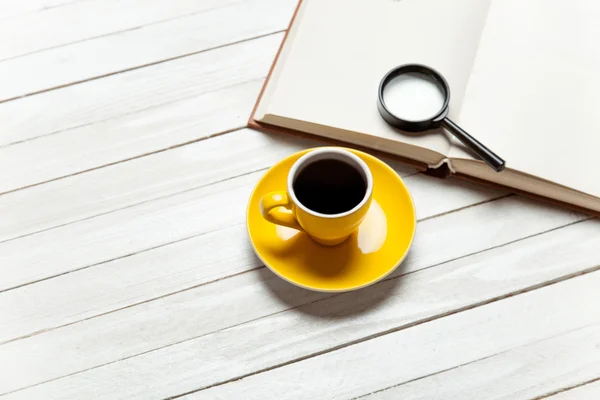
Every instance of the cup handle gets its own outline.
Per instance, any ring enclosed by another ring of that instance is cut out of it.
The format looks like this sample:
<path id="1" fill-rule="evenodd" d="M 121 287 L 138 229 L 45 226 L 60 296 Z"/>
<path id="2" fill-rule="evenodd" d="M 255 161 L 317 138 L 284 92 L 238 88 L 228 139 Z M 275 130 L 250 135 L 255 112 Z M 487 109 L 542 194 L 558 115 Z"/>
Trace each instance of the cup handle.
<path id="1" fill-rule="evenodd" d="M 298 230 L 303 231 L 303 228 L 300 226 L 293 213 L 287 213 L 277 209 L 280 207 L 284 207 L 292 212 L 291 203 L 288 194 L 284 191 L 278 191 L 269 193 L 262 197 L 260 201 L 260 210 L 263 217 L 268 221 L 275 224 L 284 226 Z"/>

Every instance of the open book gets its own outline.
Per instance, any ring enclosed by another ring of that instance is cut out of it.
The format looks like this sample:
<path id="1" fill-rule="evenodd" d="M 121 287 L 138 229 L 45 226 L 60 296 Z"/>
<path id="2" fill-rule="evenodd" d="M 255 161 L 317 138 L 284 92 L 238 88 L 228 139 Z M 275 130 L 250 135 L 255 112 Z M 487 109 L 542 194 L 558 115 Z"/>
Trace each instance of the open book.
<path id="1" fill-rule="evenodd" d="M 600 212 L 600 25 L 600 0 L 302 0 L 251 119 L 251 126 L 283 128 L 313 134 L 395 154 L 430 168 L 446 167 L 452 174 L 490 182 L 596 213 Z M 398 131 L 386 124 L 376 108 L 379 81 L 392 67 L 409 63 L 424 64 L 438 70 L 446 79 L 451 87 L 450 118 L 507 161 L 506 169 L 499 174 L 473 156 L 443 129 L 417 134 Z"/>

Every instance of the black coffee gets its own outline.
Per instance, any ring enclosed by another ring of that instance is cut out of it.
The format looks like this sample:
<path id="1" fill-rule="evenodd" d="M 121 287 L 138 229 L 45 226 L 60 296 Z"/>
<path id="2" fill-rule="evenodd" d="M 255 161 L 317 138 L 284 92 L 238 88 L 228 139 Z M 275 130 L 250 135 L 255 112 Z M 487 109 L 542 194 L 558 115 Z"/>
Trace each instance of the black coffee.
<path id="1" fill-rule="evenodd" d="M 351 210 L 363 200 L 366 192 L 366 183 L 360 171 L 355 167 L 345 162 L 331 159 L 316 161 L 308 165 L 301 170 L 294 181 L 293 188 L 297 198 L 306 208 L 324 214 L 338 214 Z"/>

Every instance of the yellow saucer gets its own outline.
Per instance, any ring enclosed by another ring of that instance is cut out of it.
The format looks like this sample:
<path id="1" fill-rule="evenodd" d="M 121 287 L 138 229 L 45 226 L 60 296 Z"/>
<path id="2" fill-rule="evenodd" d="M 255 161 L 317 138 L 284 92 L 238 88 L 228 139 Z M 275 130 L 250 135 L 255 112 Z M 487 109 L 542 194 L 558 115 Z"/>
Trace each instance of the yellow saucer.
<path id="1" fill-rule="evenodd" d="M 270 223 L 262 217 L 259 207 L 259 202 L 262 196 L 275 190 L 285 190 L 288 172 L 295 161 L 309 150 L 295 154 L 281 161 L 270 169 L 261 179 L 252 193 L 247 210 L 247 229 L 254 250 L 263 263 L 277 275 L 295 285 L 312 290 L 328 292 L 348 291 L 368 286 L 380 280 L 392 272 L 404 259 L 412 242 L 416 227 L 416 215 L 412 198 L 400 177 L 387 165 L 374 157 L 362 152 L 351 149 L 345 149 L 362 158 L 371 170 L 374 181 L 373 201 L 365 219 L 357 231 L 343 243 L 337 246 L 329 247 L 318 244 L 302 232 Z"/>

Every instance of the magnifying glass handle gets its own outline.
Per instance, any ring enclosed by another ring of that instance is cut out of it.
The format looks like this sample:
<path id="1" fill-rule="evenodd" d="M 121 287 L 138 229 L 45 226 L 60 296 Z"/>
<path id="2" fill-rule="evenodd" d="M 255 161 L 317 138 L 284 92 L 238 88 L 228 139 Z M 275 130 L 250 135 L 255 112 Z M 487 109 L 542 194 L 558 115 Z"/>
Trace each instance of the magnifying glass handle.
<path id="1" fill-rule="evenodd" d="M 448 130 L 465 145 L 475 153 L 492 168 L 497 172 L 501 172 L 505 167 L 505 161 L 494 153 L 489 149 L 474 138 L 464 130 L 453 122 L 448 118 L 444 118 L 441 123 L 443 127 L 444 127 Z"/>

